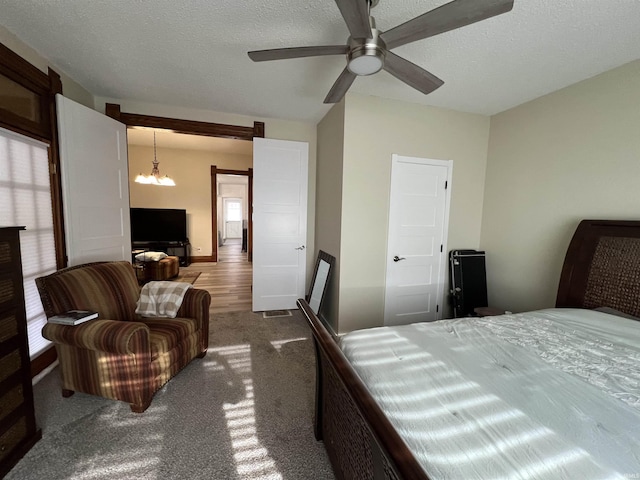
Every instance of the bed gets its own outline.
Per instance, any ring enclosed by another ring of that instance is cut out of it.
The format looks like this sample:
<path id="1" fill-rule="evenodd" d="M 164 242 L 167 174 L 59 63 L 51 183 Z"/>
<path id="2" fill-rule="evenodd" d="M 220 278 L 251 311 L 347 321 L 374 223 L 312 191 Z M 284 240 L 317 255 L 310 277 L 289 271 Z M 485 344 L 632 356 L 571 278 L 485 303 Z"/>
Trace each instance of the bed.
<path id="1" fill-rule="evenodd" d="M 314 428 L 316 438 L 323 441 L 338 479 L 542 478 L 640 478 L 640 323 L 635 319 L 640 316 L 640 222 L 584 220 L 579 224 L 568 248 L 560 279 L 555 309 L 495 317 L 451 320 L 392 328 L 384 327 L 353 332 L 338 339 L 301 298 L 298 303 L 312 330 L 317 356 L 316 401 Z"/>

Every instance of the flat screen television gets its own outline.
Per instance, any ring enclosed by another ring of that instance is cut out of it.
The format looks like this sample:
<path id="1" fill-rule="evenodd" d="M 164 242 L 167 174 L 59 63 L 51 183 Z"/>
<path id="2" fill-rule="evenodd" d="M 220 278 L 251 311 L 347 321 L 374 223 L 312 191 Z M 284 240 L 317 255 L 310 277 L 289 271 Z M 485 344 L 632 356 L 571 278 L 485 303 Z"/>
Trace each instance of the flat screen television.
<path id="1" fill-rule="evenodd" d="M 130 213 L 132 242 L 183 242 L 187 240 L 186 210 L 181 209 L 130 208 Z"/>

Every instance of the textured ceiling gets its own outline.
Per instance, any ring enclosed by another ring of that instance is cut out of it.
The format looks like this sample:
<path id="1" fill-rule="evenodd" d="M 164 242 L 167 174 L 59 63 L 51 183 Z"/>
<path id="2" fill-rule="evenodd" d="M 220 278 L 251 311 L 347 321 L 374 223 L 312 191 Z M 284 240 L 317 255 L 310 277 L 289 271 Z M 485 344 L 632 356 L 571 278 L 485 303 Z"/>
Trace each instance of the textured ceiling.
<path id="1" fill-rule="evenodd" d="M 0 23 L 95 95 L 256 116 L 319 121 L 329 109 L 322 101 L 346 62 L 343 56 L 322 57 L 254 63 L 245 54 L 249 50 L 295 46 L 345 43 L 349 33 L 333 0 L 213 0 L 91 1 L 83 0 L 1 0 Z M 515 0 L 513 11 L 488 20 L 395 49 L 396 53 L 428 70 L 445 81 L 444 87 L 425 97 L 384 72 L 356 79 L 351 92 L 491 115 L 628 62 L 640 58 L 640 0 Z M 382 0 L 372 13 L 380 30 L 386 30 L 447 2 L 440 0 Z"/>

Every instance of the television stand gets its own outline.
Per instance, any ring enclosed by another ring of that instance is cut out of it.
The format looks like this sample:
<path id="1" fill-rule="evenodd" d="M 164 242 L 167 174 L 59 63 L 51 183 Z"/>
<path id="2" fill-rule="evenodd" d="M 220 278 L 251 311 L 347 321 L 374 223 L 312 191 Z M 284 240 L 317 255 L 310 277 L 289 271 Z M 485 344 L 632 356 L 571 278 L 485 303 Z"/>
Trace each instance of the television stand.
<path id="1" fill-rule="evenodd" d="M 136 250 L 141 249 L 149 251 L 161 251 L 170 256 L 177 256 L 179 259 L 180 266 L 190 266 L 190 243 L 187 239 L 186 241 L 172 241 L 168 242 L 156 241 L 136 241 L 132 242 L 132 249 Z"/>

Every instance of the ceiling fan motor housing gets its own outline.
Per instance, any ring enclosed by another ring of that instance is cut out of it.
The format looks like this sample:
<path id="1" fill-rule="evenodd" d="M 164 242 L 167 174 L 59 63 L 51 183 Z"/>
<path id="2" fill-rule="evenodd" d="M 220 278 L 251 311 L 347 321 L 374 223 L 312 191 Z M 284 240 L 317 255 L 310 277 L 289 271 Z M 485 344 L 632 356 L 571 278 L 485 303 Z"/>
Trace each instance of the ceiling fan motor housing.
<path id="1" fill-rule="evenodd" d="M 362 39 L 354 39 L 350 37 L 348 41 L 349 47 L 347 54 L 347 67 L 353 74 L 361 76 L 375 74 L 383 68 L 386 48 L 384 41 L 379 36 L 380 31 L 372 27 L 372 38 Z"/>
<path id="2" fill-rule="evenodd" d="M 347 44 L 306 47 L 281 48 L 248 52 L 250 58 L 254 61 L 262 61 L 330 55 L 346 55 L 347 64 L 334 83 L 324 101 L 326 103 L 337 103 L 343 98 L 357 76 L 372 75 L 384 68 L 391 75 L 413 88 L 424 94 L 429 94 L 444 84 L 442 80 L 423 68 L 397 55 L 389 50 L 462 27 L 511 11 L 515 0 L 453 0 L 388 30 L 381 32 L 376 29 L 375 20 L 371 15 L 371 8 L 375 7 L 379 0 L 335 0 L 350 33 Z"/>

